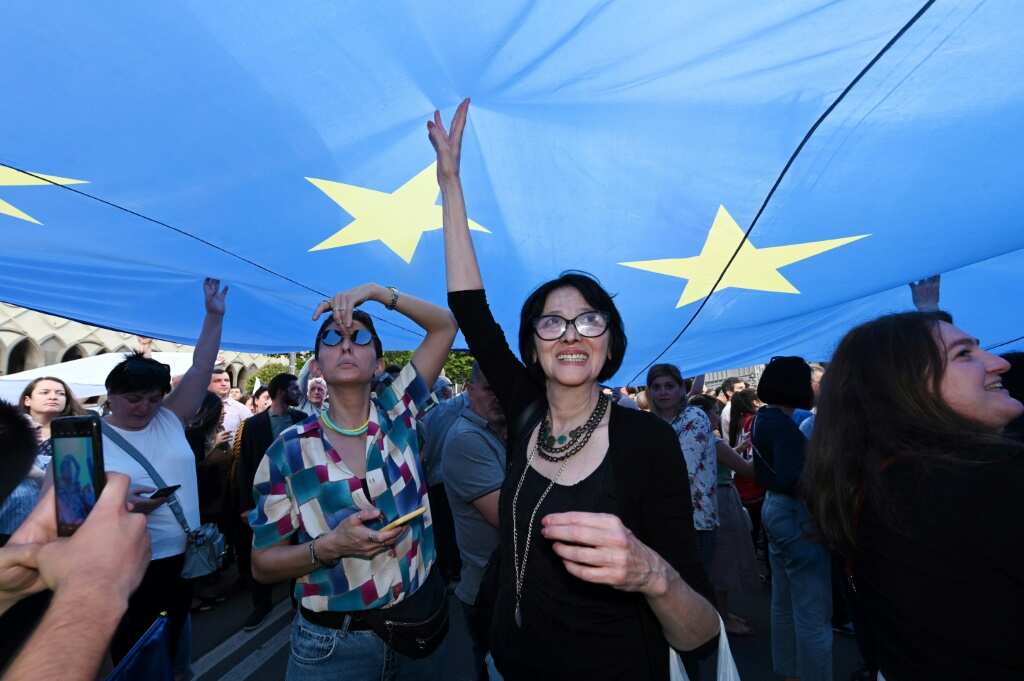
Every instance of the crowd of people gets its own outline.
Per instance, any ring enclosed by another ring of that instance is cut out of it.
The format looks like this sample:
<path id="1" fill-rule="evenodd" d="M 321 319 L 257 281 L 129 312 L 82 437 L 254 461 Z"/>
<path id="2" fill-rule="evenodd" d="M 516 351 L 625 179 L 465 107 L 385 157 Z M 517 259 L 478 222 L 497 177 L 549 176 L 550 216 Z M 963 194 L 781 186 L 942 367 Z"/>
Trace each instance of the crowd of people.
<path id="1" fill-rule="evenodd" d="M 886 315 L 850 330 L 826 365 L 796 357 L 771 357 L 754 386 L 735 376 L 712 388 L 669 363 L 650 366 L 642 391 L 607 387 L 627 352 L 627 331 L 612 296 L 591 276 L 572 271 L 537 286 L 524 302 L 514 344 L 493 318 L 469 231 L 460 179 L 460 153 L 468 99 L 446 129 L 438 114 L 428 125 L 442 194 L 448 309 L 372 282 L 340 292 L 313 310 L 312 357 L 299 374 L 281 373 L 247 396 L 216 363 L 228 291 L 215 280 L 204 281 L 204 317 L 190 370 L 180 377 L 143 353 L 127 356 L 108 376 L 103 445 L 106 485 L 83 525 L 69 538 L 56 537 L 50 427 L 55 418 L 85 413 L 63 380 L 41 377 L 27 386 L 18 405 L 0 405 L 0 437 L 5 453 L 0 515 L 0 606 L 4 679 L 91 679 L 120 662 L 158 616 L 166 616 L 171 665 L 177 679 L 190 677 L 192 610 L 213 609 L 224 596 L 223 566 L 196 573 L 190 559 L 201 532 L 223 537 L 253 606 L 242 628 L 257 629 L 273 608 L 273 584 L 287 584 L 293 606 L 287 679 L 668 679 L 677 652 L 691 679 L 710 666 L 720 636 L 769 636 L 774 673 L 789 680 L 831 681 L 833 628 L 854 632 L 864 661 L 863 679 L 1021 679 L 1024 665 L 1017 615 L 1024 610 L 1024 582 L 1014 522 L 1006 510 L 1022 485 L 1024 360 L 988 353 L 917 287 L 917 311 Z M 387 366 L 369 305 L 394 310 L 422 328 L 425 336 L 405 366 Z M 476 362 L 461 393 L 440 373 L 460 328 Z M 757 631 L 734 604 L 762 584 L 771 585 L 770 631 Z M 163 486 L 177 486 L 168 496 L 149 496 Z"/>

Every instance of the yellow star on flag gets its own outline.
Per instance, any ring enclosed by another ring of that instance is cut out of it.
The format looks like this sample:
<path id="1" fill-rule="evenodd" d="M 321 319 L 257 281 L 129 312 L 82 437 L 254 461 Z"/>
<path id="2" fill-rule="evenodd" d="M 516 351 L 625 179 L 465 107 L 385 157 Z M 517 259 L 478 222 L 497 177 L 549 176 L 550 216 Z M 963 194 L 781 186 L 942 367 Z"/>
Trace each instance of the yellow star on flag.
<path id="1" fill-rule="evenodd" d="M 422 234 L 442 228 L 442 206 L 435 204 L 439 191 L 436 178 L 436 163 L 433 163 L 393 192 L 389 193 L 349 184 L 309 177 L 305 178 L 355 218 L 351 222 L 327 239 L 313 247 L 310 251 L 324 250 L 379 240 L 407 263 L 411 263 Z M 490 232 L 486 228 L 469 219 L 469 228 L 475 231 Z"/>
<path id="2" fill-rule="evenodd" d="M 87 181 L 35 173 L 30 174 L 4 166 L 0 166 L 0 186 L 34 186 L 55 184 L 62 185 L 83 184 Z M 41 224 L 39 221 L 4 200 L 0 198 L 0 214 L 6 215 L 36 224 Z"/>
<path id="3" fill-rule="evenodd" d="M 799 290 L 779 272 L 779 268 L 801 261 L 869 236 L 869 234 L 811 242 L 763 248 L 757 248 L 748 240 L 743 242 L 744 232 L 724 207 L 720 206 L 700 254 L 692 257 L 659 259 L 618 263 L 621 265 L 688 280 L 677 304 L 678 308 L 702 299 L 710 294 L 716 280 L 742 241 L 742 247 L 723 277 L 716 291 L 733 288 L 782 293 L 799 294 Z"/>

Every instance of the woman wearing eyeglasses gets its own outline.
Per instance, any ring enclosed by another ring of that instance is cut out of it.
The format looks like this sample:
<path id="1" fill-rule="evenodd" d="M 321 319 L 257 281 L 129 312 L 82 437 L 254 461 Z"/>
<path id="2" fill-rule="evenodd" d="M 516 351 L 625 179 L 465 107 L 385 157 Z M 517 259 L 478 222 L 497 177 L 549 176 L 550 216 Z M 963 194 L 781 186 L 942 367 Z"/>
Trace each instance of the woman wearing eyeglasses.
<path id="1" fill-rule="evenodd" d="M 288 680 L 330 679 L 437 678 L 435 650 L 447 632 L 446 590 L 434 566 L 435 551 L 425 475 L 421 467 L 416 426 L 429 402 L 430 389 L 443 365 L 457 330 L 450 311 L 389 288 L 369 283 L 339 294 L 317 306 L 313 319 L 331 311 L 316 334 L 313 358 L 327 384 L 331 406 L 282 432 L 266 452 L 254 479 L 255 508 L 248 518 L 254 534 L 252 564 L 254 578 L 267 584 L 295 579 L 295 597 L 301 604 L 292 626 Z M 377 393 L 370 392 L 374 376 L 384 370 L 382 345 L 370 316 L 356 307 L 372 300 L 408 317 L 426 331 L 426 336 L 398 377 Z M 415 511 L 423 513 L 391 530 L 385 526 Z"/>
<path id="2" fill-rule="evenodd" d="M 610 404 L 598 385 L 619 369 L 627 344 L 620 316 L 608 293 L 592 277 L 571 272 L 538 286 L 522 306 L 518 344 L 522 361 L 516 358 L 489 310 L 469 232 L 459 176 L 459 157 L 469 101 L 461 103 L 448 134 L 437 113 L 427 129 L 437 153 L 438 176 L 443 198 L 444 232 L 449 302 L 470 347 L 508 416 L 510 472 L 500 492 L 500 575 L 491 634 L 491 652 L 504 678 L 669 679 L 669 647 L 688 652 L 710 641 L 718 632 L 718 619 L 708 599 L 711 591 L 697 551 L 686 466 L 673 430 L 653 415 Z"/>

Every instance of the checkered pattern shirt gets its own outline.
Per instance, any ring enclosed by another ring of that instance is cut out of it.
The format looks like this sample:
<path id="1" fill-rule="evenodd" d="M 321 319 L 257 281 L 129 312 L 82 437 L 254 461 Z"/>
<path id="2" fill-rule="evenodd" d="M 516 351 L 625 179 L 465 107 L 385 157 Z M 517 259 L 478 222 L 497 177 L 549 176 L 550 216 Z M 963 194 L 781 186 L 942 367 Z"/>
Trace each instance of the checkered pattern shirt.
<path id="1" fill-rule="evenodd" d="M 319 417 L 315 415 L 281 433 L 267 451 L 255 475 L 253 495 L 257 504 L 249 516 L 255 550 L 287 542 L 295 535 L 301 544 L 330 531 L 352 514 L 377 507 L 383 516 L 367 526 L 377 529 L 423 505 L 427 512 L 408 523 L 409 530 L 391 551 L 384 551 L 371 558 L 345 557 L 333 568 L 322 567 L 296 580 L 295 595 L 307 609 L 315 611 L 349 611 L 373 609 L 396 603 L 415 591 L 426 578 L 436 556 L 426 481 L 420 462 L 417 423 L 431 403 L 429 389 L 410 362 L 393 382 L 371 396 L 366 453 L 366 479 L 355 477 L 323 435 Z"/>

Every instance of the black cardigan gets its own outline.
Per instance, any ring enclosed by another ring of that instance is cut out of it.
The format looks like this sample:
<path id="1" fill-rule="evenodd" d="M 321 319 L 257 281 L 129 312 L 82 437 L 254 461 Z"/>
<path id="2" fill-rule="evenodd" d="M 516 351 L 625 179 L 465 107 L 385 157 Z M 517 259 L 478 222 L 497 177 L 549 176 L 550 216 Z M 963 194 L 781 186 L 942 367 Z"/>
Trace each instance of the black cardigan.
<path id="1" fill-rule="evenodd" d="M 612 405 L 609 426 L 609 455 L 623 522 L 639 539 L 665 559 L 693 589 L 713 603 L 713 591 L 698 554 L 687 470 L 676 434 L 669 425 L 654 415 Z M 450 292 L 449 304 L 474 356 L 505 411 L 511 428 L 531 404 L 545 397 L 544 387 L 533 379 L 525 367 L 511 351 L 502 331 L 491 315 L 483 290 Z M 647 644 L 646 660 L 636 660 L 636 678 L 668 679 L 668 648 L 659 623 L 643 597 L 637 594 L 636 600 Z M 505 546 L 506 530 L 511 522 L 511 500 L 518 477 L 513 474 L 502 489 L 499 517 L 502 525 L 502 565 L 500 590 L 513 589 L 511 546 Z M 511 432 L 507 450 L 513 470 L 523 470 L 529 434 L 545 412 L 538 409 L 520 437 Z M 537 636 L 545 633 L 535 627 L 519 630 L 511 624 L 495 621 L 495 631 L 504 636 Z M 543 661 L 544 674 L 553 674 L 552 661 Z M 713 641 L 701 649 L 702 653 L 714 645 Z"/>

